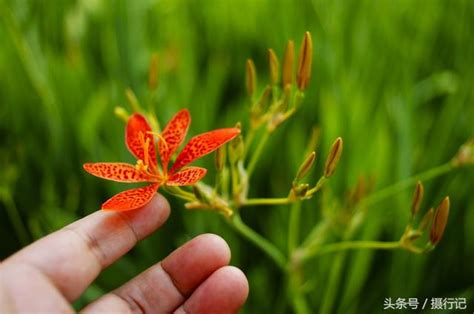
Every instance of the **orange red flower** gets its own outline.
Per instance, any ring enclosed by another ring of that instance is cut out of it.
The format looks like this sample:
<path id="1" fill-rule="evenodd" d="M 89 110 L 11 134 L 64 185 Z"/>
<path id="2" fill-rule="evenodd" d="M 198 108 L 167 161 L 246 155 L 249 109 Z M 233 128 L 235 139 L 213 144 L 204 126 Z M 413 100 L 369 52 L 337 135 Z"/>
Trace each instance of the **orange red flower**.
<path id="1" fill-rule="evenodd" d="M 142 182 L 152 183 L 147 186 L 124 191 L 112 197 L 102 205 L 102 209 L 119 211 L 132 210 L 146 205 L 151 199 L 160 186 L 164 185 L 171 186 L 180 186 L 193 185 L 204 177 L 207 171 L 204 167 L 185 167 L 190 163 L 201 157 L 210 153 L 237 136 L 241 131 L 237 128 L 225 128 L 215 130 L 198 135 L 192 138 L 177 156 L 175 161 L 168 171 L 168 166 L 172 156 L 183 142 L 187 133 L 191 120 L 189 110 L 183 109 L 176 114 L 165 127 L 161 134 L 154 133 L 146 119 L 143 115 L 136 113 L 129 118 L 126 126 L 125 139 L 128 149 L 137 159 L 136 165 L 117 162 L 86 163 L 82 166 L 88 173 L 101 178 L 113 181 L 131 183 Z M 160 159 L 158 163 L 156 146 Z"/>

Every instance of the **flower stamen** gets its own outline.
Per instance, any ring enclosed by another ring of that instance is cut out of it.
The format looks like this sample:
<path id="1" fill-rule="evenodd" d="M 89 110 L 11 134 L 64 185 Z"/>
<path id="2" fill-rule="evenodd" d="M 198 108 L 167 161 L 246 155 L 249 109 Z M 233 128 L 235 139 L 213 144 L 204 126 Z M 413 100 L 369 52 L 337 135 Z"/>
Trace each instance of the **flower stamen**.
<path id="1" fill-rule="evenodd" d="M 144 172 L 144 173 L 148 174 L 147 172 L 148 168 L 148 164 L 147 166 L 143 161 L 144 160 L 139 159 L 138 161 L 137 159 L 137 162 L 135 166 L 135 169 L 140 172 Z"/>
<path id="2" fill-rule="evenodd" d="M 166 141 L 162 135 L 157 132 L 149 131 L 147 131 L 147 134 L 150 134 L 157 137 L 161 142 L 162 140 L 163 145 L 164 145 L 166 150 L 168 150 L 168 145 Z"/>

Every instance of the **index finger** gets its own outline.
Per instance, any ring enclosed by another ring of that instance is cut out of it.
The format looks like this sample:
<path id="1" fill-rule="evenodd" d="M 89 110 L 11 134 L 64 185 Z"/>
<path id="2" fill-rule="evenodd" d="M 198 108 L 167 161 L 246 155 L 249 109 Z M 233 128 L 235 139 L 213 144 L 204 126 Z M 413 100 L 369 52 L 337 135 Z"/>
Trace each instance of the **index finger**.
<path id="1" fill-rule="evenodd" d="M 77 298 L 98 275 L 100 271 L 112 263 L 127 252 L 140 240 L 150 234 L 165 222 L 170 212 L 169 204 L 163 196 L 158 194 L 143 208 L 127 212 L 98 211 L 59 230 L 47 236 L 28 246 L 4 261 L 5 265 L 14 263 L 27 264 L 45 274 L 70 302 Z"/>

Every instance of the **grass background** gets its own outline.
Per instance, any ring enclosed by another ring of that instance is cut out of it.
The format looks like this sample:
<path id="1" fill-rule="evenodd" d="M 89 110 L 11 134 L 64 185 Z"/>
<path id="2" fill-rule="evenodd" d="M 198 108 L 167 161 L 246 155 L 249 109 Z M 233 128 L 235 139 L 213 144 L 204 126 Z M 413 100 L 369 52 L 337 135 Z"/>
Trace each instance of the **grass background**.
<path id="1" fill-rule="evenodd" d="M 255 59 L 261 88 L 268 77 L 266 51 L 271 46 L 281 58 L 287 39 L 294 39 L 298 45 L 305 30 L 311 31 L 314 43 L 313 77 L 302 110 L 272 136 L 251 184 L 251 196 L 284 195 L 301 160 L 312 126 L 317 125 L 322 129 L 318 152 L 321 157 L 313 181 L 321 170 L 322 160 L 336 136 L 344 137 L 345 148 L 340 165 L 322 197 L 318 195 L 304 205 L 302 234 L 316 223 L 322 210 L 337 211 L 347 191 L 361 176 L 374 177 L 376 190 L 450 160 L 461 144 L 474 134 L 474 39 L 474 3 L 470 1 L 357 1 L 282 1 L 260 0 L 221 1 L 151 0 L 142 1 L 108 0 L 0 1 L 0 258 L 4 258 L 27 243 L 96 210 L 101 202 L 124 187 L 88 176 L 82 169 L 82 163 L 90 161 L 133 161 L 123 143 L 123 123 L 112 115 L 114 106 L 125 104 L 124 89 L 130 86 L 144 103 L 154 106 L 163 125 L 179 108 L 188 107 L 194 117 L 189 134 L 196 134 L 212 128 L 230 126 L 246 118 L 248 106 L 244 81 L 246 57 Z M 417 256 L 404 252 L 351 252 L 342 265 L 341 277 L 333 288 L 338 297 L 330 312 L 351 313 L 381 313 L 384 297 L 467 297 L 474 309 L 474 201 L 474 169 L 470 167 L 426 182 L 424 209 L 437 204 L 448 193 L 451 197 L 451 214 L 445 237 L 434 252 L 426 256 Z M 284 289 L 285 280 L 266 256 L 236 234 L 215 214 L 199 212 L 185 212 L 182 203 L 171 198 L 173 212 L 165 227 L 140 244 L 117 263 L 105 271 L 77 303 L 78 307 L 113 288 L 157 261 L 183 242 L 202 232 L 217 232 L 229 242 L 233 253 L 232 263 L 243 269 L 250 281 L 251 293 L 243 313 L 290 312 Z M 398 240 L 407 221 L 412 189 L 371 207 L 357 239 Z M 286 247 L 288 207 L 244 208 L 243 219 L 284 251 Z M 311 263 L 305 271 L 309 280 L 307 297 L 314 311 L 319 310 L 329 288 L 326 284 L 336 256 L 328 255 Z M 159 92 L 153 100 L 147 93 L 147 75 L 150 55 L 159 52 Z M 207 157 L 205 163 L 212 168 L 212 157 Z M 212 171 L 207 180 L 212 183 Z"/>

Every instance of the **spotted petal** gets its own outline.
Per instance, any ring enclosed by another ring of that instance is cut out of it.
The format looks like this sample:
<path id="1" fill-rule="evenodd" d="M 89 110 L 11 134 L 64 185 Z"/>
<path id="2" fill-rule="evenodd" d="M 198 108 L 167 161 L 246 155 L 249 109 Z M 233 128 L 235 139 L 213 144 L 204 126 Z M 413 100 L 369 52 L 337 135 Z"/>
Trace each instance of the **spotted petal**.
<path id="1" fill-rule="evenodd" d="M 102 206 L 102 210 L 120 211 L 124 211 L 133 210 L 144 206 L 150 202 L 155 193 L 159 187 L 159 184 L 155 183 L 145 187 L 137 188 L 124 191 L 114 196 L 105 202 Z"/>
<path id="2" fill-rule="evenodd" d="M 170 171 L 170 174 L 173 174 L 184 166 L 205 155 L 210 153 L 218 148 L 222 145 L 231 140 L 235 137 L 240 133 L 240 129 L 236 128 L 225 128 L 212 131 L 198 135 L 192 138 L 187 145 L 186 145 L 178 156 L 175 162 Z"/>
<path id="3" fill-rule="evenodd" d="M 93 175 L 97 177 L 113 181 L 122 182 L 147 182 L 153 180 L 150 176 L 141 172 L 137 171 L 134 166 L 126 163 L 110 163 L 105 162 L 101 163 L 87 163 L 83 165 L 84 170 Z"/>
<path id="4" fill-rule="evenodd" d="M 199 167 L 189 167 L 187 168 L 182 170 L 172 175 L 169 179 L 166 185 L 179 186 L 192 185 L 200 180 L 204 177 L 207 172 L 207 169 Z"/>
<path id="5" fill-rule="evenodd" d="M 131 153 L 138 159 L 145 160 L 145 156 L 144 151 L 143 144 L 140 138 L 140 133 L 143 134 L 143 141 L 149 140 L 148 152 L 149 162 L 151 164 L 155 167 L 157 163 L 156 158 L 156 153 L 154 145 L 154 138 L 152 134 L 146 133 L 152 131 L 152 130 L 145 117 L 141 114 L 135 113 L 129 119 L 127 123 L 125 136 L 127 146 Z"/>
<path id="6" fill-rule="evenodd" d="M 189 111 L 187 109 L 183 109 L 178 112 L 168 123 L 161 134 L 163 138 L 159 140 L 158 145 L 160 156 L 163 169 L 167 169 L 168 163 L 171 157 L 176 150 L 182 143 L 187 133 L 191 119 Z"/>

